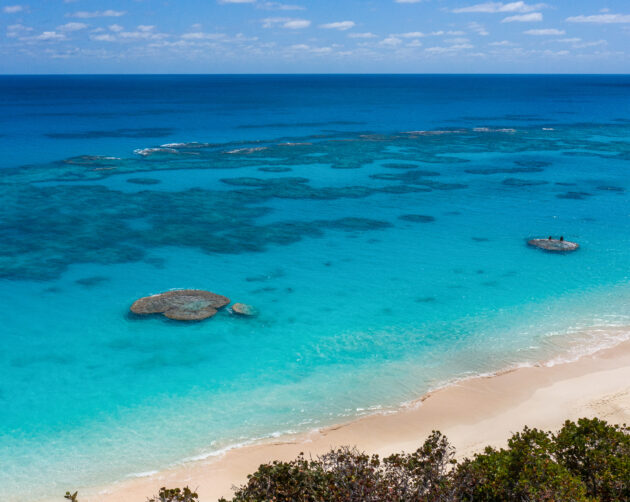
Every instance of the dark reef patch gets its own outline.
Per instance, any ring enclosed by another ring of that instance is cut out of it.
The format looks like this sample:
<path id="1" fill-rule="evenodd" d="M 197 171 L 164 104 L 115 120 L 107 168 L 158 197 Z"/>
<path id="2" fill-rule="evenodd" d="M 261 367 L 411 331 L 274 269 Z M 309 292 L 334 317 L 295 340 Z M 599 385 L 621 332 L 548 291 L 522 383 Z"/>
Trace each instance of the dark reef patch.
<path id="1" fill-rule="evenodd" d="M 309 179 L 300 177 L 274 178 L 265 179 L 250 177 L 240 177 L 236 178 L 224 178 L 220 180 L 223 183 L 234 186 L 253 187 L 283 187 L 298 184 L 308 183 Z"/>
<path id="2" fill-rule="evenodd" d="M 391 185 L 375 189 L 375 192 L 404 194 L 409 193 L 431 192 L 432 190 L 429 188 L 416 186 L 404 185 Z"/>
<path id="3" fill-rule="evenodd" d="M 435 217 L 429 215 L 413 214 L 406 214 L 398 217 L 400 220 L 409 222 L 420 223 L 428 223 L 436 221 Z"/>
<path id="4" fill-rule="evenodd" d="M 99 276 L 91 276 L 93 277 L 88 277 L 75 280 L 74 282 L 79 285 L 85 287 L 89 288 L 97 286 L 109 280 L 107 277 Z"/>
<path id="5" fill-rule="evenodd" d="M 153 178 L 130 178 L 125 181 L 128 183 L 142 185 L 153 185 L 160 184 L 161 180 Z"/>
<path id="6" fill-rule="evenodd" d="M 428 181 L 418 182 L 416 183 L 430 188 L 436 190 L 448 191 L 455 190 L 465 189 L 469 187 L 469 185 L 460 183 L 444 183 L 435 181 L 427 180 Z"/>
<path id="7" fill-rule="evenodd" d="M 490 240 L 490 239 L 482 237 L 472 237 L 472 240 L 476 242 L 489 242 Z"/>
<path id="8" fill-rule="evenodd" d="M 264 172 L 275 173 L 281 173 L 288 172 L 292 171 L 292 169 L 288 167 L 262 167 L 258 168 L 258 171 Z"/>
<path id="9" fill-rule="evenodd" d="M 519 187 L 538 186 L 548 184 L 548 182 L 543 180 L 530 180 L 515 178 L 508 178 L 503 180 L 502 184 L 508 186 Z"/>
<path id="10" fill-rule="evenodd" d="M 561 194 L 557 194 L 556 197 L 561 199 L 578 200 L 583 200 L 593 195 L 591 193 L 583 192 L 577 192 L 572 191 Z"/>
<path id="11" fill-rule="evenodd" d="M 517 165 L 529 168 L 536 168 L 540 169 L 551 166 L 553 164 L 549 161 L 535 160 L 517 160 L 513 162 Z"/>
<path id="12" fill-rule="evenodd" d="M 48 280 L 58 277 L 70 264 L 83 263 L 112 264 L 145 260 L 150 249 L 165 246 L 191 247 L 206 253 L 235 254 L 264 251 L 269 246 L 295 243 L 306 237 L 321 237 L 328 230 L 366 231 L 384 228 L 388 223 L 360 218 L 343 218 L 309 221 L 281 221 L 264 225 L 255 224 L 256 219 L 269 213 L 270 209 L 257 205 L 273 196 L 328 199 L 343 197 L 366 197 L 375 191 L 360 187 L 312 189 L 298 179 L 290 182 L 290 187 L 272 187 L 227 191 L 210 191 L 197 188 L 178 192 L 145 191 L 136 193 L 126 193 L 112 190 L 100 185 L 61 185 L 49 186 L 21 185 L 0 185 L 5 206 L 0 221 L 0 277 L 14 279 Z M 143 220 L 143 225 L 126 225 L 127 221 Z M 305 187 L 297 192 L 292 191 L 294 186 Z"/>
<path id="13" fill-rule="evenodd" d="M 420 297 L 415 299 L 414 301 L 417 303 L 432 303 L 436 302 L 436 298 L 432 296 L 427 296 L 425 297 Z"/>
<path id="14" fill-rule="evenodd" d="M 426 177 L 440 176 L 440 173 L 435 171 L 429 171 L 417 169 L 413 169 L 402 173 L 379 173 L 368 176 L 373 179 L 393 181 L 398 181 L 406 183 L 413 183 L 421 180 Z"/>
<path id="15" fill-rule="evenodd" d="M 253 295 L 264 293 L 268 293 L 277 291 L 277 288 L 273 287 L 262 287 L 264 288 L 259 288 L 251 291 L 251 294 L 255 294 Z"/>
<path id="16" fill-rule="evenodd" d="M 617 186 L 597 186 L 596 189 L 602 191 L 607 191 L 620 193 L 625 192 L 625 188 Z"/>
<path id="17" fill-rule="evenodd" d="M 524 173 L 534 173 L 543 172 L 544 169 L 537 167 L 517 167 L 515 168 L 486 168 L 468 169 L 464 172 L 471 174 L 486 175 L 501 174 Z"/>
<path id="18" fill-rule="evenodd" d="M 393 226 L 388 222 L 366 218 L 354 217 L 348 217 L 335 220 L 327 221 L 322 221 L 320 224 L 329 228 L 349 232 L 375 230 L 381 230 Z"/>
<path id="19" fill-rule="evenodd" d="M 484 281 L 481 283 L 483 286 L 490 287 L 497 287 L 499 284 L 499 282 L 495 280 L 490 280 L 488 281 Z"/>
<path id="20" fill-rule="evenodd" d="M 415 164 L 407 163 L 385 163 L 384 162 L 383 167 L 390 169 L 413 169 L 419 167 Z"/>

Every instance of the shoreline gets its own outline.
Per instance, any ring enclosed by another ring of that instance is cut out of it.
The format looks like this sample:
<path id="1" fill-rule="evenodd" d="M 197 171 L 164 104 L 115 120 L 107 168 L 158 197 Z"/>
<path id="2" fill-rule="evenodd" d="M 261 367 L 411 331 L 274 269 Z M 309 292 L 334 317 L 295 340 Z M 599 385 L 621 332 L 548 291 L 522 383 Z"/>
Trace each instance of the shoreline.
<path id="1" fill-rule="evenodd" d="M 612 423 L 630 423 L 630 339 L 613 346 L 589 353 L 567 362 L 552 359 L 529 366 L 519 366 L 454 381 L 429 392 L 391 412 L 379 412 L 356 418 L 344 423 L 297 434 L 265 439 L 246 445 L 232 447 L 218 455 L 192 461 L 141 477 L 129 478 L 106 486 L 80 490 L 80 500 L 87 502 L 124 502 L 132 499 L 143 500 L 156 493 L 160 487 L 182 487 L 187 485 L 196 490 L 202 502 L 213 502 L 222 496 L 229 497 L 233 486 L 245 483 L 248 474 L 254 472 L 260 464 L 275 460 L 291 460 L 301 452 L 315 456 L 337 446 L 354 446 L 369 453 L 385 455 L 401 451 L 413 451 L 419 447 L 432 430 L 437 429 L 446 435 L 457 450 L 456 457 L 460 459 L 480 451 L 486 446 L 503 447 L 511 434 L 521 430 L 525 425 L 550 430 L 558 429 L 566 419 L 597 416 Z"/>

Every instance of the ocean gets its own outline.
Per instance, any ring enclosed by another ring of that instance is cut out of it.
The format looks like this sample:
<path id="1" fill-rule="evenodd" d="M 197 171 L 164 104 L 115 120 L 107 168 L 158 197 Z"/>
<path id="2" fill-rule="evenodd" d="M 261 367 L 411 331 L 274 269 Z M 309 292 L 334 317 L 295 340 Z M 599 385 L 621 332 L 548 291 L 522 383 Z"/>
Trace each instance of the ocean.
<path id="1" fill-rule="evenodd" d="M 567 360 L 630 337 L 630 330 L 605 328 L 630 326 L 630 176 L 630 76 L 271 75 L 267 76 L 0 76 L 0 444 L 0 498 L 6 501 L 59 499 L 63 493 L 139 476 L 264 438 L 331 425 L 369 413 L 392 411 L 430 390 L 458 379 L 538 362 Z M 176 288 L 202 288 L 257 307 L 258 317 L 239 318 L 226 309 L 203 323 L 180 323 L 158 316 L 137 318 L 128 309 L 136 298 Z M 527 239 L 552 235 L 580 243 L 578 252 L 554 255 L 526 246 Z"/>

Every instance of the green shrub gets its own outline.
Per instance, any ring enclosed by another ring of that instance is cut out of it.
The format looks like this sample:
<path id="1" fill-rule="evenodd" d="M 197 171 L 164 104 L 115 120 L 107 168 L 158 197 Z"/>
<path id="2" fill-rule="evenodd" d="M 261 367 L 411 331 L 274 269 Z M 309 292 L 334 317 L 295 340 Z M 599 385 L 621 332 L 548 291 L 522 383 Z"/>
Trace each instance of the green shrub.
<path id="1" fill-rule="evenodd" d="M 465 460 L 457 469 L 454 475 L 458 496 L 457 500 L 487 502 L 499 502 L 508 500 L 521 501 L 578 502 L 591 500 L 587 497 L 587 491 L 580 479 L 554 460 L 554 444 L 550 433 L 525 428 L 523 432 L 515 434 L 509 441 L 507 449 L 496 450 L 488 447 L 483 454 L 476 455 L 473 460 Z"/>
<path id="2" fill-rule="evenodd" d="M 169 489 L 162 487 L 157 495 L 147 500 L 147 502 L 198 502 L 198 495 L 187 487 L 182 489 L 178 488 L 173 489 Z"/>
<path id="3" fill-rule="evenodd" d="M 610 426 L 604 420 L 582 418 L 576 423 L 567 420 L 562 428 L 554 438 L 557 461 L 581 479 L 585 485 L 589 495 L 603 502 L 624 501 L 630 501 L 630 428 L 623 426 Z"/>

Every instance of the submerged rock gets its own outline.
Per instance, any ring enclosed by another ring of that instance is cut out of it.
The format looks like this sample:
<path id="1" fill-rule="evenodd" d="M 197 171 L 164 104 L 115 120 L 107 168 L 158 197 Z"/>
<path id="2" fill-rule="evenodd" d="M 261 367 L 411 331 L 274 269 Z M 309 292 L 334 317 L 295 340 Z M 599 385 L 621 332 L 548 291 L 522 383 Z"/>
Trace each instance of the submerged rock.
<path id="1" fill-rule="evenodd" d="M 292 171 L 292 169 L 288 167 L 277 167 L 272 166 L 268 167 L 264 167 L 258 168 L 258 171 L 264 172 L 277 173 L 281 173 L 288 172 Z"/>
<path id="2" fill-rule="evenodd" d="M 169 319 L 185 321 L 196 321 L 206 319 L 215 315 L 219 309 L 229 304 L 230 300 L 226 297 L 208 291 L 200 290 L 176 290 L 141 298 L 133 303 L 130 309 L 134 314 L 144 315 L 161 313 Z"/>
<path id="3" fill-rule="evenodd" d="M 140 185 L 154 185 L 159 184 L 162 182 L 158 179 L 152 178 L 138 177 L 140 178 L 130 178 L 125 181 L 128 183 Z"/>
<path id="4" fill-rule="evenodd" d="M 241 303 L 235 303 L 232 307 L 232 313 L 239 315 L 252 317 L 258 315 L 258 310 L 253 306 Z"/>
<path id="5" fill-rule="evenodd" d="M 418 223 L 429 223 L 435 221 L 435 217 L 429 215 L 413 214 L 407 214 L 399 216 L 400 220 Z"/>
<path id="6" fill-rule="evenodd" d="M 536 247 L 547 251 L 556 252 L 569 252 L 577 250 L 580 246 L 578 244 L 573 242 L 556 239 L 551 239 L 532 239 L 528 241 L 528 245 Z"/>
<path id="7" fill-rule="evenodd" d="M 563 194 L 557 194 L 556 197 L 561 199 L 578 200 L 583 200 L 587 197 L 589 197 L 593 195 L 587 192 L 577 192 L 571 191 Z"/>
<path id="8" fill-rule="evenodd" d="M 544 169 L 537 167 L 530 167 L 522 166 L 524 167 L 508 168 L 484 168 L 466 169 L 465 172 L 470 174 L 489 175 L 507 173 L 509 174 L 514 173 L 534 173 L 543 172 Z"/>
<path id="9" fill-rule="evenodd" d="M 543 180 L 530 180 L 515 178 L 508 178 L 502 181 L 503 185 L 519 187 L 535 186 L 548 184 L 548 182 Z"/>

